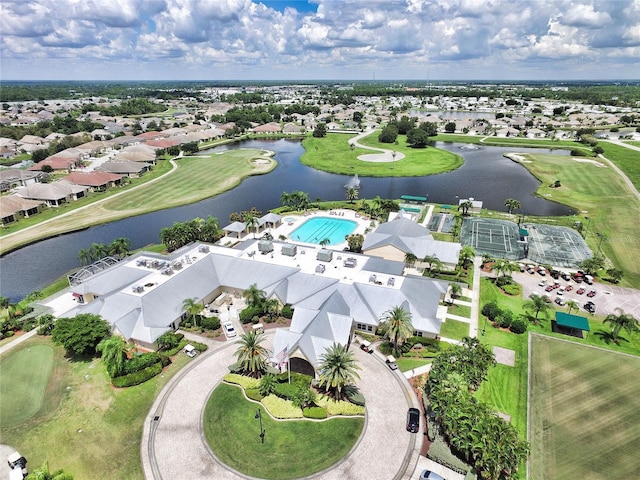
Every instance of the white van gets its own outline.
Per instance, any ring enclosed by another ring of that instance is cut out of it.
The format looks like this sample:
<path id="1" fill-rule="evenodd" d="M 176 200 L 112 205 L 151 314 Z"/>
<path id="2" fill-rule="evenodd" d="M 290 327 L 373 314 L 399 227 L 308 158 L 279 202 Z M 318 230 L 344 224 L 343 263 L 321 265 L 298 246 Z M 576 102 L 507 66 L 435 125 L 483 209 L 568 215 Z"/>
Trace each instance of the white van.
<path id="1" fill-rule="evenodd" d="M 590 285 L 594 284 L 593 283 L 593 277 L 590 275 L 585 275 L 584 278 L 586 283 Z"/>

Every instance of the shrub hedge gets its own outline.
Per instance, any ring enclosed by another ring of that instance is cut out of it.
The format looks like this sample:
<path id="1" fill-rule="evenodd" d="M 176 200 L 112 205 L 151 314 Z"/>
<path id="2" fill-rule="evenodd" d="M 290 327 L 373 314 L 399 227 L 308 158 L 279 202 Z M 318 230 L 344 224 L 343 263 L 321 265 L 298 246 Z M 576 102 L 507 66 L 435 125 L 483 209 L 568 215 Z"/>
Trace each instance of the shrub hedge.
<path id="1" fill-rule="evenodd" d="M 313 379 L 311 376 L 303 374 L 296 372 L 290 372 L 291 383 L 299 384 L 306 387 L 310 386 Z M 278 381 L 284 383 L 288 383 L 289 377 L 289 372 L 284 372 L 282 373 L 278 373 L 277 376 Z"/>
<path id="2" fill-rule="evenodd" d="M 249 306 L 251 307 L 247 307 L 239 313 L 239 318 L 242 324 L 247 324 L 252 322 L 254 317 L 260 317 L 263 313 L 263 309 L 259 307 L 253 306 Z"/>
<path id="3" fill-rule="evenodd" d="M 337 401 L 325 395 L 320 395 L 316 402 L 317 405 L 325 408 L 330 415 L 364 415 L 366 409 L 362 406 L 357 405 L 344 401 Z"/>
<path id="4" fill-rule="evenodd" d="M 299 387 L 297 383 L 290 383 L 292 384 L 286 383 L 278 383 L 275 388 L 275 394 L 279 397 L 287 400 L 291 400 L 295 395 Z"/>
<path id="5" fill-rule="evenodd" d="M 257 389 L 259 385 L 259 381 L 258 379 L 235 373 L 229 373 L 224 376 L 223 380 L 229 383 L 235 384 L 239 385 L 246 390 L 249 389 Z"/>
<path id="6" fill-rule="evenodd" d="M 353 390 L 349 389 L 351 390 L 347 390 L 347 397 L 350 403 L 360 406 L 365 406 L 365 399 L 361 392 L 354 389 Z"/>
<path id="7" fill-rule="evenodd" d="M 282 419 L 291 418 L 302 418 L 303 414 L 301 409 L 293 406 L 291 402 L 283 399 L 275 395 L 268 395 L 267 397 L 263 398 L 261 402 L 270 413 L 274 417 Z"/>
<path id="8" fill-rule="evenodd" d="M 201 321 L 201 327 L 205 330 L 216 330 L 220 328 L 221 324 L 220 319 L 217 317 L 203 317 Z"/>
<path id="9" fill-rule="evenodd" d="M 155 352 L 148 352 L 136 355 L 129 359 L 124 363 L 123 371 L 123 375 L 127 375 L 144 369 L 152 365 L 161 361 L 159 354 Z"/>
<path id="10" fill-rule="evenodd" d="M 143 383 L 159 374 L 162 370 L 162 364 L 159 360 L 158 362 L 141 370 L 125 375 L 116 377 L 111 380 L 114 386 L 121 388 L 133 386 Z"/>
<path id="11" fill-rule="evenodd" d="M 259 389 L 255 388 L 247 388 L 243 391 L 245 391 L 246 396 L 252 400 L 259 402 L 261 402 L 264 397 L 260 394 Z"/>
<path id="12" fill-rule="evenodd" d="M 303 414 L 305 418 L 316 419 L 324 419 L 328 417 L 327 411 L 321 407 L 308 407 L 303 410 Z"/>
<path id="13" fill-rule="evenodd" d="M 427 458 L 428 458 L 454 471 L 463 475 L 470 471 L 472 467 L 464 462 L 453 454 L 445 441 L 439 432 L 435 432 L 434 439 L 431 444 L 427 453 Z"/>
<path id="14" fill-rule="evenodd" d="M 290 319 L 293 317 L 293 309 L 290 304 L 285 304 L 287 305 L 284 305 L 281 311 L 281 315 L 285 318 Z"/>

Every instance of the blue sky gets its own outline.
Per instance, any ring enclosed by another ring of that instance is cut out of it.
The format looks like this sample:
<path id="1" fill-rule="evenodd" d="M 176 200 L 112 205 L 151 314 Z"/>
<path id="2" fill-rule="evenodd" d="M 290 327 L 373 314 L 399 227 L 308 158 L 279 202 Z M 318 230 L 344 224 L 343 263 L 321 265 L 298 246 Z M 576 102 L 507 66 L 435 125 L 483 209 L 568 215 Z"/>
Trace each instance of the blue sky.
<path id="1" fill-rule="evenodd" d="M 0 80 L 335 80 L 406 79 L 437 80 L 608 80 L 640 78 L 640 0 L 239 0 L 0 0 Z"/>

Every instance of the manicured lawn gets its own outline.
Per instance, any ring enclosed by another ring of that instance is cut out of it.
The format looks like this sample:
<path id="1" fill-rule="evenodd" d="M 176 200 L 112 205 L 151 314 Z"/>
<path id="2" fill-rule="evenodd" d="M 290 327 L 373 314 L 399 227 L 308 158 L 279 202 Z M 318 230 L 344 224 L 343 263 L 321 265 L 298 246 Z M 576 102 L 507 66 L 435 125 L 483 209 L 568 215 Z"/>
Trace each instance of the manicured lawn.
<path id="1" fill-rule="evenodd" d="M 0 417 L 0 428 L 13 426 L 27 421 L 40 411 L 45 400 L 45 394 L 54 363 L 54 348 L 44 344 L 39 344 L 19 351 L 1 361 L 0 366 Z"/>
<path id="2" fill-rule="evenodd" d="M 532 373 L 530 397 L 531 407 L 530 436 L 532 448 L 530 458 L 530 477 L 538 480 L 553 479 L 607 479 L 612 478 L 625 479 L 638 478 L 640 470 L 640 430 L 638 426 L 638 412 L 640 408 L 640 383 L 634 380 L 640 367 L 640 358 L 609 352 L 537 335 L 532 338 Z"/>
<path id="3" fill-rule="evenodd" d="M 448 338 L 456 340 L 463 340 L 461 339 L 469 335 L 469 331 L 470 325 L 469 323 L 447 318 L 445 322 L 443 322 L 440 333 L 442 337 Z"/>
<path id="4" fill-rule="evenodd" d="M 53 367 L 45 392 L 41 407 L 32 418 L 21 423 L 5 427 L 4 420 L 0 431 L 3 443 L 12 445 L 29 459 L 29 464 L 37 466 L 48 460 L 51 471 L 61 468 L 73 474 L 76 479 L 133 479 L 140 480 L 144 479 L 140 457 L 140 442 L 144 420 L 155 398 L 167 381 L 190 360 L 184 355 L 178 355 L 173 363 L 158 376 L 142 385 L 125 389 L 115 389 L 111 386 L 101 361 L 96 359 L 80 360 L 65 358 L 63 349 L 52 345 L 48 338 L 34 337 L 1 357 L 3 371 L 6 362 L 10 365 L 25 354 L 26 349 L 50 348 L 53 352 Z M 31 402 L 33 398 L 21 397 L 24 402 Z M 42 390 L 41 386 L 31 390 L 37 392 Z M 3 393 L 2 404 L 6 400 Z"/>
<path id="5" fill-rule="evenodd" d="M 382 144 L 377 141 L 379 132 L 374 132 L 368 136 L 359 140 L 361 144 L 377 148 L 398 151 L 407 156 L 403 159 L 392 162 L 367 162 L 356 159 L 359 155 L 376 153 L 374 151 L 357 148 L 352 152 L 348 141 L 354 135 L 340 134 L 329 134 L 323 138 L 308 137 L 303 142 L 305 152 L 300 159 L 303 164 L 321 170 L 339 174 L 381 177 L 402 176 L 421 176 L 447 172 L 462 166 L 463 161 L 461 157 L 446 151 L 431 147 L 423 149 L 414 149 L 406 146 L 405 136 L 398 136 L 398 144 Z"/>
<path id="6" fill-rule="evenodd" d="M 453 305 L 449 305 L 448 308 L 448 314 L 450 314 L 468 318 L 472 317 L 471 316 L 471 307 L 465 305 L 461 305 L 455 304 Z"/>
<path id="7" fill-rule="evenodd" d="M 412 358 L 403 357 L 396 359 L 396 363 L 401 372 L 406 372 L 425 365 L 432 363 L 432 359 Z"/>
<path id="8" fill-rule="evenodd" d="M 9 238 L 3 240 L 0 253 L 40 239 L 123 218 L 191 203 L 219 194 L 236 186 L 247 176 L 266 173 L 276 167 L 276 162 L 272 161 L 268 164 L 253 164 L 252 159 L 263 156 L 263 151 L 252 149 L 237 149 L 220 154 L 192 157 L 185 157 L 177 160 L 178 169 L 154 182 L 148 182 L 119 196 L 114 196 L 124 190 L 115 189 L 103 194 L 88 197 L 87 199 L 56 210 L 52 209 L 44 214 L 32 217 L 35 223 L 54 217 L 59 217 L 61 213 L 71 213 L 30 231 L 21 231 Z M 78 208 L 101 199 L 105 201 L 79 211 Z M 11 227 L 18 230 L 30 225 L 21 221 Z M 163 168 L 170 167 L 169 162 L 162 162 Z M 4 234 L 15 230 L 7 230 Z"/>
<path id="9" fill-rule="evenodd" d="M 239 387 L 226 384 L 222 384 L 215 389 L 206 405 L 203 418 L 205 436 L 211 448 L 220 460 L 231 467 L 250 476 L 271 479 L 289 479 L 303 477 L 327 468 L 343 458 L 351 449 L 361 434 L 364 424 L 364 418 L 334 418 L 323 422 L 304 421 L 275 421 L 257 404 L 246 400 Z M 259 434 L 259 421 L 254 417 L 259 407 L 262 412 L 263 424 L 265 431 L 265 443 L 261 444 Z"/>

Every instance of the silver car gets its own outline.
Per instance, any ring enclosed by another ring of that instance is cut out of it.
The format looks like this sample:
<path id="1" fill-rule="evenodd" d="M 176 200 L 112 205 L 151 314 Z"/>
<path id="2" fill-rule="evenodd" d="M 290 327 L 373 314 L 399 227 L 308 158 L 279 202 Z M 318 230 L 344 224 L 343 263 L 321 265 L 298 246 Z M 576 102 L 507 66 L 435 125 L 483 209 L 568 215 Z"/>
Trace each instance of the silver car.
<path id="1" fill-rule="evenodd" d="M 421 480 L 446 480 L 445 478 L 434 472 L 428 470 L 424 470 L 421 474 L 419 478 Z"/>

